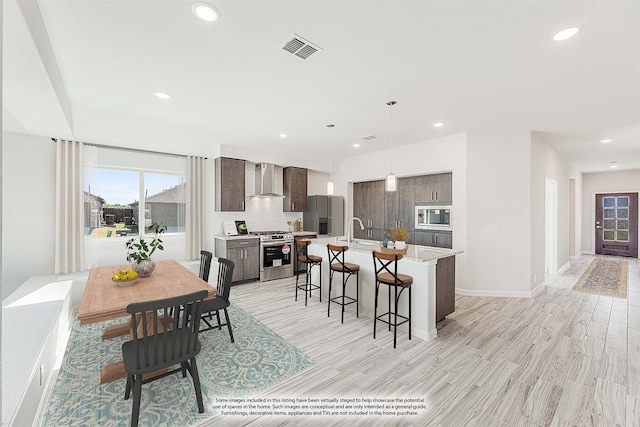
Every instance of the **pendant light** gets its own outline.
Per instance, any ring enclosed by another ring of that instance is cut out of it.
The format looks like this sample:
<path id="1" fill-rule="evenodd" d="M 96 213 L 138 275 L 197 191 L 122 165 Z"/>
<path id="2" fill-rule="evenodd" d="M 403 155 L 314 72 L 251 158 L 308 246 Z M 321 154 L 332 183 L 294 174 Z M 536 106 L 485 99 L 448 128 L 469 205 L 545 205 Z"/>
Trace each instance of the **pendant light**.
<path id="1" fill-rule="evenodd" d="M 385 181 L 385 190 L 389 192 L 393 192 L 397 190 L 397 181 L 396 177 L 393 173 L 393 115 L 392 111 L 393 107 L 396 103 L 396 101 L 390 101 L 386 104 L 390 106 L 391 115 L 390 126 L 391 130 L 390 139 L 390 156 L 391 170 Z"/>
<path id="2" fill-rule="evenodd" d="M 332 134 L 332 130 L 334 126 L 333 124 L 328 124 L 327 127 L 329 128 L 330 132 L 330 141 L 329 145 L 330 149 L 330 159 L 329 176 L 329 180 L 327 183 L 327 194 L 329 195 L 333 195 L 334 193 L 334 183 L 332 179 L 332 138 L 333 140 Z"/>

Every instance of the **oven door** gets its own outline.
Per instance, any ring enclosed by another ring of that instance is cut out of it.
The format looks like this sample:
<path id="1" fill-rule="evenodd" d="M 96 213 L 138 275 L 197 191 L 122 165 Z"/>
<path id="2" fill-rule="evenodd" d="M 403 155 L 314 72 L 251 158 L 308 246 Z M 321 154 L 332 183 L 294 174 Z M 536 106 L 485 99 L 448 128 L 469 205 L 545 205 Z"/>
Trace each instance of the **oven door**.
<path id="1" fill-rule="evenodd" d="M 261 248 L 261 259 L 260 266 L 262 271 L 272 268 L 292 266 L 292 248 L 293 242 L 287 242 L 280 241 L 278 242 L 274 242 L 262 243 Z"/>

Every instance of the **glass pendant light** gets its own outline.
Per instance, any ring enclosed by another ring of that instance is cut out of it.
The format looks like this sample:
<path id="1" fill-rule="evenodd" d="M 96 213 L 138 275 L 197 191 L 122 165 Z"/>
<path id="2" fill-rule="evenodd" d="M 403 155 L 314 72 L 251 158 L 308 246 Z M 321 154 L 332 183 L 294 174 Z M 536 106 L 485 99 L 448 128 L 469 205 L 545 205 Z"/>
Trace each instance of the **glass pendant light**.
<path id="1" fill-rule="evenodd" d="M 396 103 L 396 101 L 390 101 L 386 104 L 390 106 L 391 114 L 390 126 L 391 130 L 390 143 L 390 152 L 391 170 L 385 181 L 385 190 L 389 192 L 393 192 L 397 190 L 397 181 L 396 177 L 393 173 L 392 168 L 393 170 L 393 115 L 392 111 L 393 107 Z"/>
<path id="2" fill-rule="evenodd" d="M 327 194 L 329 195 L 333 195 L 334 193 L 334 183 L 332 179 L 332 128 L 335 126 L 332 124 L 328 124 L 327 126 L 330 130 L 330 145 L 329 143 L 330 151 L 330 159 L 329 176 L 329 180 L 327 183 Z"/>

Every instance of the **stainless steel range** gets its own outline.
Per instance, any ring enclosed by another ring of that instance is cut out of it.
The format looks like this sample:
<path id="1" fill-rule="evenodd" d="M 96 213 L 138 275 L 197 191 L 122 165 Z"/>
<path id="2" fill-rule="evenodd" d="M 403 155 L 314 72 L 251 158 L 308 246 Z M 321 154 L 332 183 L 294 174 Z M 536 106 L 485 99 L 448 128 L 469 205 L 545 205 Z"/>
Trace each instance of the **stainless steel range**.
<path id="1" fill-rule="evenodd" d="M 251 232 L 250 234 L 259 236 L 260 240 L 260 272 L 259 277 L 260 281 L 265 281 L 293 276 L 293 253 L 294 237 L 291 232 L 279 231 L 262 231 L 258 232 Z"/>

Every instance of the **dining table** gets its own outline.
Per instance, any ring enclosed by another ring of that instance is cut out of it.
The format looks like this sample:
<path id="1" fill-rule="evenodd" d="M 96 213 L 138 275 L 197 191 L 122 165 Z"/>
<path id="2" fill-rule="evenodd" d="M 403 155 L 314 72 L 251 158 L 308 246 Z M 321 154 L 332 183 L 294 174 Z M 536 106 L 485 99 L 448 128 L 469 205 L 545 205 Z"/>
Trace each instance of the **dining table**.
<path id="1" fill-rule="evenodd" d="M 137 278 L 134 282 L 112 280 L 113 275 L 121 270 L 129 270 L 131 264 L 96 267 L 90 270 L 86 286 L 77 316 L 81 326 L 130 316 L 127 312 L 127 306 L 132 303 L 149 301 L 168 298 L 195 292 L 205 289 L 209 292 L 208 299 L 216 295 L 216 289 L 187 268 L 174 260 L 156 261 L 156 267 L 150 276 Z M 122 360 L 105 366 L 101 370 L 100 383 L 105 384 L 114 380 L 127 377 Z M 103 340 L 129 334 L 131 335 L 131 318 L 119 324 L 105 327 L 102 334 Z"/>

